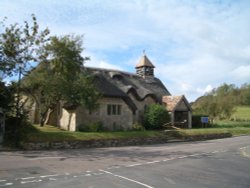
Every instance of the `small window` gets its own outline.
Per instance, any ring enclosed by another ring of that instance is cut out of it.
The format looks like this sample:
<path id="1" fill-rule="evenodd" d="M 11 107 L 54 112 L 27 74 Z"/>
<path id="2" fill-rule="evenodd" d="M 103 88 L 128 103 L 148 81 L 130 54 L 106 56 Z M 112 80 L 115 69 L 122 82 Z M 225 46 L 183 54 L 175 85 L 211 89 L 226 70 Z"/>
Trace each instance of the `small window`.
<path id="1" fill-rule="evenodd" d="M 108 104 L 107 109 L 107 114 L 110 115 L 111 115 L 111 109 L 112 105 Z"/>
<path id="2" fill-rule="evenodd" d="M 107 114 L 110 115 L 121 115 L 121 107 L 123 106 L 119 105 L 113 104 L 108 104 L 107 107 Z"/>
<path id="3" fill-rule="evenodd" d="M 117 115 L 121 115 L 121 105 L 117 105 Z"/>

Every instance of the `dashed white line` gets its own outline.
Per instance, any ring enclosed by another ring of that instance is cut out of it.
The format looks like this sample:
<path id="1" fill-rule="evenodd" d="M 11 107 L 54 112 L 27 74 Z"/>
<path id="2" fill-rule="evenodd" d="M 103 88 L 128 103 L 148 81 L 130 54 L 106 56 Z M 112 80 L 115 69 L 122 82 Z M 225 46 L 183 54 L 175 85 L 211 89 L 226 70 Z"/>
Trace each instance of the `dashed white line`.
<path id="1" fill-rule="evenodd" d="M 25 178 L 21 178 L 19 179 L 24 180 L 33 179 L 37 177 L 26 177 Z"/>
<path id="2" fill-rule="evenodd" d="M 54 178 L 49 178 L 49 180 L 54 181 L 58 180 Z"/>
<path id="3" fill-rule="evenodd" d="M 104 173 L 94 173 L 92 174 L 97 176 L 99 175 L 102 175 Z"/>
<path id="4" fill-rule="evenodd" d="M 202 155 L 200 154 L 191 154 L 193 155 L 188 155 L 188 157 L 192 157 Z"/>
<path id="5" fill-rule="evenodd" d="M 119 166 L 112 166 L 110 167 L 106 168 L 108 169 L 117 169 L 121 167 Z"/>
<path id="6" fill-rule="evenodd" d="M 148 188 L 155 188 L 151 186 L 143 183 L 129 178 L 115 174 L 111 173 L 111 172 L 100 169 L 98 170 L 101 171 L 105 173 L 109 174 L 113 176 L 118 177 L 122 179 L 124 179 L 138 184 Z"/>
<path id="7" fill-rule="evenodd" d="M 187 157 L 189 156 L 182 156 L 178 157 L 178 159 L 182 159 Z"/>
<path id="8" fill-rule="evenodd" d="M 142 165 L 141 163 L 139 163 L 135 164 L 128 165 L 125 167 L 132 167 Z"/>
<path id="9" fill-rule="evenodd" d="M 148 161 L 150 162 L 146 162 L 146 164 L 152 164 L 160 162 L 161 161 Z"/>
<path id="10" fill-rule="evenodd" d="M 6 183 L 2 185 L 0 185 L 0 187 L 10 186 L 14 184 L 10 182 L 8 183 Z"/>
<path id="11" fill-rule="evenodd" d="M 169 158 L 162 160 L 164 162 L 176 159 L 174 158 Z"/>
<path id="12" fill-rule="evenodd" d="M 0 182 L 4 182 L 8 180 L 0 180 Z"/>
<path id="13" fill-rule="evenodd" d="M 21 184 L 34 183 L 41 182 L 43 180 L 39 179 L 38 180 L 26 181 L 21 181 Z"/>
<path id="14" fill-rule="evenodd" d="M 39 176 L 42 178 L 52 177 L 59 176 L 59 174 L 54 174 L 52 175 L 47 175 Z"/>
<path id="15" fill-rule="evenodd" d="M 91 174 L 84 174 L 81 176 L 91 176 Z"/>
<path id="16" fill-rule="evenodd" d="M 36 158 L 32 158 L 27 160 L 37 160 L 50 159 L 62 159 L 66 157 L 38 157 Z"/>

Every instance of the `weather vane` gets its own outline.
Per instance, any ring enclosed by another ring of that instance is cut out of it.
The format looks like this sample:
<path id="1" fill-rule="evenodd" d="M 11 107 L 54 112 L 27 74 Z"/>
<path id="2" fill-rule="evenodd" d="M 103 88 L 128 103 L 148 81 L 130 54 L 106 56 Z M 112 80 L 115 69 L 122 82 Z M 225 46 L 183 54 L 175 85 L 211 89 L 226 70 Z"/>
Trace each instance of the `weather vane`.
<path id="1" fill-rule="evenodd" d="M 144 48 L 143 53 L 145 56 L 145 50 Z"/>

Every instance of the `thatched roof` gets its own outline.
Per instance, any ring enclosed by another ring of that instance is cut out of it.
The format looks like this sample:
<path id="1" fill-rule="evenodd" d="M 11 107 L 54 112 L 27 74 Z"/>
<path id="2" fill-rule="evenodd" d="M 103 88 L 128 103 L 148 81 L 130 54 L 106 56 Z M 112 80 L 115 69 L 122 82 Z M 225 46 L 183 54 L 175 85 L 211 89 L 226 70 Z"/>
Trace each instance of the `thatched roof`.
<path id="1" fill-rule="evenodd" d="M 169 91 L 165 87 L 161 81 L 157 78 L 153 77 L 147 78 L 143 78 L 139 75 L 125 72 L 116 70 L 106 69 L 95 68 L 85 67 L 85 70 L 89 73 L 94 77 L 94 83 L 97 89 L 103 96 L 110 97 L 116 97 L 123 98 L 133 110 L 134 111 L 136 110 L 136 106 L 130 98 L 129 96 L 130 92 L 138 101 L 144 100 L 148 96 L 150 96 L 156 100 L 156 102 L 161 103 L 162 101 L 162 96 L 170 95 Z"/>

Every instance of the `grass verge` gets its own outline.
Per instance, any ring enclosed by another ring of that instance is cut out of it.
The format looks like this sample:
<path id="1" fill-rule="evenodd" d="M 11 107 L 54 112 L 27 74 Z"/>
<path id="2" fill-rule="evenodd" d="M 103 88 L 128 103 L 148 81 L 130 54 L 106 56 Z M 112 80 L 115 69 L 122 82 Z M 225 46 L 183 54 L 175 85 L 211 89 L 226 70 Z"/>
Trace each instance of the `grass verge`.
<path id="1" fill-rule="evenodd" d="M 58 128 L 51 126 L 47 126 L 47 125 L 43 127 L 35 126 L 34 127 L 36 131 L 33 131 L 26 134 L 26 136 L 23 141 L 28 142 L 43 142 L 64 141 L 85 140 L 92 140 L 111 139 L 127 139 L 131 138 L 150 137 L 157 137 L 162 135 L 162 133 L 158 131 L 133 131 L 113 132 L 70 132 L 58 129 Z"/>
<path id="2" fill-rule="evenodd" d="M 232 134 L 233 136 L 240 135 L 250 135 L 250 127 L 244 127 L 222 128 L 216 128 L 194 129 L 188 129 L 176 130 L 167 132 L 159 131 L 134 131 L 112 132 L 70 132 L 59 129 L 55 127 L 47 125 L 43 127 L 35 126 L 26 133 L 26 135 L 23 140 L 25 142 L 43 142 L 78 141 L 93 140 L 116 139 L 123 139 L 138 138 L 153 137 L 168 136 L 172 138 L 185 138 L 190 136 L 205 135 L 228 133 Z"/>

